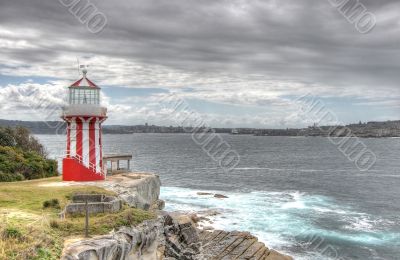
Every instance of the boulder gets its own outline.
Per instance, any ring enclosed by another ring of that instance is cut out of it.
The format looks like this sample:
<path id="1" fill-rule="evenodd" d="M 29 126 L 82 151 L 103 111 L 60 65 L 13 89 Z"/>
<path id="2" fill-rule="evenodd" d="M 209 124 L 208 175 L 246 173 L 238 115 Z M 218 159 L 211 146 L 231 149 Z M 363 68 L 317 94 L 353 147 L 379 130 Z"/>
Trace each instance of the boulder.
<path id="1" fill-rule="evenodd" d="M 160 181 L 159 176 L 152 174 L 145 174 L 131 173 L 125 174 L 112 176 L 108 177 L 106 181 L 102 182 L 96 182 L 92 184 L 106 189 L 114 192 L 125 202 L 131 207 L 139 208 L 141 209 L 148 210 L 154 206 L 152 205 L 157 205 L 154 207 L 160 208 L 165 205 L 159 199 L 161 182 Z"/>
<path id="2" fill-rule="evenodd" d="M 214 197 L 217 198 L 227 198 L 229 197 L 221 194 L 214 194 Z"/>
<path id="3" fill-rule="evenodd" d="M 197 192 L 197 195 L 203 196 L 208 195 L 213 195 L 213 193 L 205 192 Z"/>

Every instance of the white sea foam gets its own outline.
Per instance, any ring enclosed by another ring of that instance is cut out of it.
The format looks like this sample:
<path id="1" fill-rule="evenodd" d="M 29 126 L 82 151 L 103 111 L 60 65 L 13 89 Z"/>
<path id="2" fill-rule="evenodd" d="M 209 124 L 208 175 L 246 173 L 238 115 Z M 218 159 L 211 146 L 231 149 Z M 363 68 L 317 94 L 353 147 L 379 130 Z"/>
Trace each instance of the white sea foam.
<path id="1" fill-rule="evenodd" d="M 166 211 L 173 211 L 196 212 L 213 209 L 221 213 L 210 217 L 212 223 L 206 223 L 216 229 L 231 230 L 244 230 L 249 231 L 258 237 L 263 242 L 273 248 L 292 255 L 299 259 L 322 259 L 315 256 L 299 254 L 294 250 L 290 250 L 302 241 L 299 235 L 317 234 L 328 240 L 360 243 L 366 245 L 373 244 L 377 245 L 384 242 L 383 238 L 375 235 L 376 227 L 379 223 L 370 216 L 364 213 L 359 213 L 346 206 L 338 204 L 332 199 L 328 197 L 308 194 L 295 191 L 269 192 L 254 192 L 242 193 L 215 191 L 206 191 L 210 193 L 221 193 L 229 197 L 221 200 L 210 195 L 197 195 L 202 190 L 194 190 L 186 188 L 162 187 L 161 196 L 166 202 Z M 318 226 L 320 217 L 344 223 L 343 230 L 331 230 Z M 319 254 L 311 250 L 304 250 L 312 254 Z M 391 239 L 397 237 L 394 235 L 386 237 Z M 359 233 L 346 233 L 346 230 Z"/>

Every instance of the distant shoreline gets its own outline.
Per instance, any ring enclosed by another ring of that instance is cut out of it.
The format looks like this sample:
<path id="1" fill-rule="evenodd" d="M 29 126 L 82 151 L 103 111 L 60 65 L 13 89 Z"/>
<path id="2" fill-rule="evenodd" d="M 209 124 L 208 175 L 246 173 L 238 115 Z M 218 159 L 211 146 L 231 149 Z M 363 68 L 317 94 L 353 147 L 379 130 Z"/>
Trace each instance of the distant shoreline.
<path id="1" fill-rule="evenodd" d="M 204 128 L 198 129 L 190 127 L 172 126 L 159 126 L 146 124 L 144 125 L 103 125 L 103 134 L 123 134 L 146 133 L 184 134 L 194 132 L 214 132 L 220 134 L 245 135 L 265 136 L 314 137 L 344 137 L 377 138 L 400 137 L 400 120 L 395 121 L 372 122 L 352 124 L 341 126 L 318 126 L 316 125 L 305 128 L 267 129 L 253 128 Z M 27 128 L 34 134 L 45 134 L 50 135 L 66 133 L 66 126 L 63 122 L 57 121 L 28 121 L 6 120 L 0 119 L 0 126 L 22 126 Z"/>
<path id="2" fill-rule="evenodd" d="M 236 134 L 236 136 L 247 136 L 268 137 L 290 137 L 297 138 L 295 137 L 302 138 L 309 138 L 316 137 L 329 138 L 329 136 L 300 136 L 280 135 L 264 135 L 244 134 Z M 124 135 L 145 134 L 149 134 L 149 135 L 153 134 L 180 135 L 190 135 L 193 133 L 163 133 L 156 132 L 152 133 L 103 133 L 103 135 Z M 335 138 L 353 138 L 374 139 L 385 139 L 396 138 L 400 138 L 400 136 L 374 136 L 370 137 L 358 136 L 347 137 L 343 136 L 338 136 L 340 137 L 332 137 Z M 35 135 L 56 135 L 58 134 L 39 133 L 35 133 Z M 223 135 L 231 135 L 233 134 L 225 133 L 220 133 Z M 208 134 L 212 134 L 210 133 L 205 133 Z"/>

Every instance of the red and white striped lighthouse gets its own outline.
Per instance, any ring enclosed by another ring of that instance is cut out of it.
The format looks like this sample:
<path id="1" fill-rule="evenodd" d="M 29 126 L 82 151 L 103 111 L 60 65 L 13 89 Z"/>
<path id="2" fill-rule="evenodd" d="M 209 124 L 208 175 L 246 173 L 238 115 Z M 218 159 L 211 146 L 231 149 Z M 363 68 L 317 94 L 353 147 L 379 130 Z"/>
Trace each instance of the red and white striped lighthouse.
<path id="1" fill-rule="evenodd" d="M 86 77 L 87 71 L 85 68 L 82 72 L 84 76 L 69 87 L 69 105 L 63 108 L 62 118 L 67 124 L 67 142 L 66 155 L 63 161 L 63 181 L 92 181 L 105 179 L 105 171 L 103 170 L 102 151 L 102 136 L 101 125 L 106 119 L 107 108 L 100 106 L 100 88 Z"/>

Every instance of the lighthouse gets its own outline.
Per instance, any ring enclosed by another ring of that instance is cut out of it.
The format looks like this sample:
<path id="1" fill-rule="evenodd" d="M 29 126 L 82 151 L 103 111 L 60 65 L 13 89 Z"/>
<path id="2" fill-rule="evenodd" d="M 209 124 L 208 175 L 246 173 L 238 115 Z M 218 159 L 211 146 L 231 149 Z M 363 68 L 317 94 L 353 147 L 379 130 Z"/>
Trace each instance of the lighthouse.
<path id="1" fill-rule="evenodd" d="M 87 70 L 85 67 L 82 71 L 83 77 L 68 87 L 68 105 L 62 109 L 62 119 L 67 123 L 67 135 L 66 154 L 63 163 L 62 172 L 64 181 L 93 181 L 105 179 L 105 172 L 103 168 L 102 151 L 102 133 L 101 126 L 107 117 L 107 108 L 100 106 L 100 88 L 87 77 Z"/>

